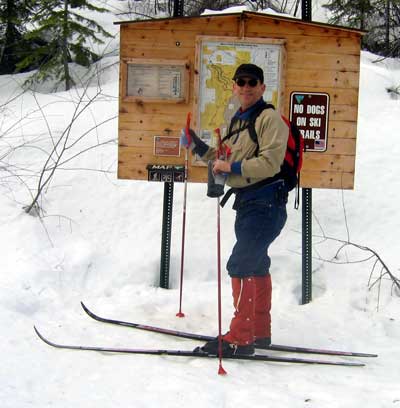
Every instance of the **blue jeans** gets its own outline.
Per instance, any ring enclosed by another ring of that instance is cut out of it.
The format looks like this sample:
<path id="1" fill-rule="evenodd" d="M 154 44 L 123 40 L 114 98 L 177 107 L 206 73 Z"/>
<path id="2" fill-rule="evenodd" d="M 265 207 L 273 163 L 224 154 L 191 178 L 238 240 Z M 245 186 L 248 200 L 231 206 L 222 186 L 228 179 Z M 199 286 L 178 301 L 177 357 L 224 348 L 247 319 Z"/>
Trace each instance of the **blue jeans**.
<path id="1" fill-rule="evenodd" d="M 251 276 L 263 276 L 268 275 L 271 262 L 268 252 L 269 246 L 279 235 L 286 222 L 287 217 L 286 206 L 288 195 L 287 190 L 282 179 L 270 184 L 253 191 L 242 192 L 237 193 L 233 208 L 237 211 L 235 223 L 235 233 L 237 241 L 234 246 L 230 257 L 227 264 L 227 268 L 228 272 L 231 277 L 241 278 Z"/>

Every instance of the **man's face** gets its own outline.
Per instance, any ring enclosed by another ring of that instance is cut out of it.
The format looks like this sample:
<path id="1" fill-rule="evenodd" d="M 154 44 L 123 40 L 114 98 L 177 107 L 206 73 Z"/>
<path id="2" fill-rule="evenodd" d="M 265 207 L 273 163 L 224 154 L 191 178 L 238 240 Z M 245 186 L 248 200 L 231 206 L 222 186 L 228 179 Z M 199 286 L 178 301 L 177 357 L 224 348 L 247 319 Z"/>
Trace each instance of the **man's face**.
<path id="1" fill-rule="evenodd" d="M 233 87 L 233 91 L 234 95 L 238 97 L 242 110 L 246 110 L 257 102 L 262 96 L 265 90 L 265 84 L 261 84 L 259 80 L 256 80 L 249 77 L 239 77 L 234 83 Z"/>

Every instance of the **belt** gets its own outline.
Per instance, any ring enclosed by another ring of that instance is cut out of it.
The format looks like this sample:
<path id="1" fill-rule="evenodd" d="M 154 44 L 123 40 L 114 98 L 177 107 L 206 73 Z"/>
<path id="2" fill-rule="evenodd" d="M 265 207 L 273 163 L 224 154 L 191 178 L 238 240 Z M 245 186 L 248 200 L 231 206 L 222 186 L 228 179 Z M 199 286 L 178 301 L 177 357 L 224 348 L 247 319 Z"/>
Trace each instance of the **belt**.
<path id="1" fill-rule="evenodd" d="M 280 187 L 278 186 L 284 185 L 284 180 L 282 179 L 271 181 L 271 179 L 266 179 L 251 185 L 241 188 L 231 188 L 227 191 L 223 197 L 220 202 L 220 206 L 223 207 L 229 199 L 233 193 L 240 195 L 243 195 L 243 200 L 249 200 L 253 198 L 252 196 L 256 194 L 261 188 L 265 187 L 269 189 L 269 187 L 274 189 Z"/>

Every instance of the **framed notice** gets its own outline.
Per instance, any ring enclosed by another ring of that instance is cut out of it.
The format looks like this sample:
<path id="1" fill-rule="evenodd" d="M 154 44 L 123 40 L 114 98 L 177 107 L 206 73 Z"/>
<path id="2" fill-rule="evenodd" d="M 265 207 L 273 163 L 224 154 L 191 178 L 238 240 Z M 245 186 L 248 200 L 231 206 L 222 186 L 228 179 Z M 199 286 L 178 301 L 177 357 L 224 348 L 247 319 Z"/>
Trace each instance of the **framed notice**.
<path id="1" fill-rule="evenodd" d="M 200 138 L 209 145 L 215 146 L 217 142 L 214 129 L 219 128 L 223 136 L 231 119 L 239 107 L 239 102 L 233 94 L 233 76 L 238 66 L 244 63 L 256 64 L 263 69 L 266 88 L 263 96 L 265 101 L 274 105 L 279 111 L 283 100 L 284 83 L 283 83 L 286 54 L 284 45 L 286 40 L 274 39 L 198 36 L 196 40 L 196 67 L 199 74 L 196 86 L 195 102 L 197 100 L 196 119 L 196 129 Z M 196 159 L 195 163 L 201 165 L 200 161 Z"/>
<path id="2" fill-rule="evenodd" d="M 328 141 L 329 105 L 329 94 L 325 93 L 303 92 L 292 92 L 290 98 L 290 120 L 295 123 L 303 137 L 306 151 L 321 152 L 327 151 Z"/>
<path id="3" fill-rule="evenodd" d="M 121 73 L 122 77 L 121 86 L 121 93 L 124 101 L 130 101 L 134 102 L 138 100 L 153 102 L 167 102 L 176 103 L 187 102 L 188 98 L 189 84 L 189 65 L 188 61 L 180 60 L 160 60 L 138 59 L 123 59 L 121 65 Z"/>
<path id="4" fill-rule="evenodd" d="M 154 136 L 154 147 L 153 156 L 165 156 L 180 157 L 180 138 L 178 137 L 156 136 Z"/>

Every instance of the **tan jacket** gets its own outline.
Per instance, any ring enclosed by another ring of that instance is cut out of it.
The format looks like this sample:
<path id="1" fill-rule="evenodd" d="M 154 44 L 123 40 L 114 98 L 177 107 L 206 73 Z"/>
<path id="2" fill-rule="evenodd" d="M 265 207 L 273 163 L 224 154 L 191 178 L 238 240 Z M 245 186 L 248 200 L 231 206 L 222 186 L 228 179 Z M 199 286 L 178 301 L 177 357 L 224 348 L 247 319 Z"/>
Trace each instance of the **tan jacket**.
<path id="1" fill-rule="evenodd" d="M 255 129 L 258 137 L 259 147 L 258 155 L 254 156 L 257 146 L 251 139 L 247 128 L 237 135 L 235 134 L 224 143 L 231 149 L 231 153 L 228 159 L 230 163 L 237 162 L 241 162 L 241 175 L 230 173 L 227 178 L 226 182 L 229 186 L 239 188 L 247 186 L 273 176 L 279 172 L 285 156 L 289 132 L 289 128 L 282 119 L 280 113 L 272 109 L 264 109 L 257 118 L 255 124 Z M 214 160 L 216 153 L 215 148 L 209 148 L 205 155 L 201 156 L 203 161 Z M 238 121 L 233 128 L 233 132 L 243 126 L 244 122 Z"/>

